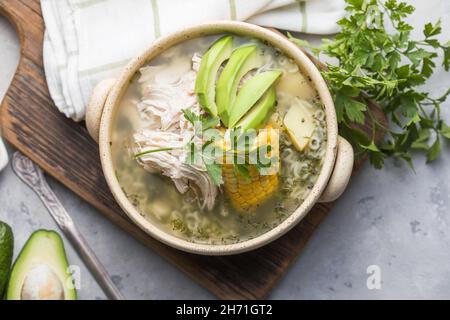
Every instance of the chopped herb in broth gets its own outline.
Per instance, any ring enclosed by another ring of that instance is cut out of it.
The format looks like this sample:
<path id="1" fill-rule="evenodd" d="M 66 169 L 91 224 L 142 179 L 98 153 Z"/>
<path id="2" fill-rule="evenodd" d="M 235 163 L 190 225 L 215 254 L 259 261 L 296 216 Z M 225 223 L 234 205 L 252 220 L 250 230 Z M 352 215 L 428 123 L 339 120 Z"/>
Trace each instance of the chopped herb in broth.
<path id="1" fill-rule="evenodd" d="M 111 145 L 112 156 L 117 178 L 124 193 L 141 214 L 167 232 L 191 242 L 213 244 L 229 244 L 251 239 L 274 228 L 289 216 L 305 199 L 316 182 L 322 166 L 327 138 L 325 112 L 316 91 L 309 80 L 294 62 L 278 50 L 259 40 L 233 35 L 229 36 L 211 36 L 189 40 L 174 46 L 147 64 L 131 81 L 115 116 Z M 230 150 L 227 142 L 237 140 L 248 130 L 260 129 L 253 138 L 245 142 L 250 151 Z M 211 147 L 214 160 L 218 149 L 226 152 L 219 159 L 224 160 L 230 153 L 234 160 L 241 156 L 242 163 L 209 163 L 211 156 L 206 150 Z M 204 59 L 210 59 L 216 70 L 205 69 Z M 200 159 L 191 162 L 186 159 L 191 155 L 190 150 L 197 151 L 192 154 Z M 196 120 L 203 124 L 202 131 L 195 127 Z M 253 153 L 258 154 L 256 163 L 250 161 Z M 270 165 L 263 164 L 260 159 L 270 160 Z M 261 147 L 267 147 L 261 158 Z M 260 143 L 261 136 L 269 142 Z M 240 69 L 235 73 L 234 66 Z"/>

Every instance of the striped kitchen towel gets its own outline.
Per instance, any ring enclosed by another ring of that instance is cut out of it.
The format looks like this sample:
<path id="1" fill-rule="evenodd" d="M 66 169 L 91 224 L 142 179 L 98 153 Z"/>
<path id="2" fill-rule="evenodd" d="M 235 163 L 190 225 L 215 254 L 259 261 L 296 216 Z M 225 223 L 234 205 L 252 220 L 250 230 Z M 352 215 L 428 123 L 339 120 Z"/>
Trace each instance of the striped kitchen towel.
<path id="1" fill-rule="evenodd" d="M 66 116 L 78 121 L 84 118 L 85 108 L 93 88 L 100 80 L 116 76 L 126 63 L 156 38 L 182 27 L 210 20 L 221 20 L 228 19 L 244 21 L 264 26 L 315 34 L 331 34 L 339 30 L 336 21 L 344 16 L 344 0 L 310 0 L 306 1 L 284 0 L 40 0 L 46 28 L 44 43 L 44 66 L 50 93 L 56 105 Z"/>
<path id="2" fill-rule="evenodd" d="M 0 172 L 8 163 L 8 154 L 4 143 L 1 136 L 0 137 Z"/>

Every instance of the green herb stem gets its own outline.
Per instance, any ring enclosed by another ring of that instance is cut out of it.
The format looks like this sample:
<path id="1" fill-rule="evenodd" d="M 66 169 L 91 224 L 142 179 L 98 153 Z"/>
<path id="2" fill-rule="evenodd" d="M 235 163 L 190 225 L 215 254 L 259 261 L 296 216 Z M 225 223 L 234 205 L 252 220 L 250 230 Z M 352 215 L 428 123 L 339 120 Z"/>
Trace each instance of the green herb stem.
<path id="1" fill-rule="evenodd" d="M 185 149 L 181 147 L 164 147 L 166 148 L 161 148 L 148 150 L 138 153 L 133 156 L 135 160 L 145 155 L 158 152 L 167 151 L 175 150 L 180 149 Z"/>

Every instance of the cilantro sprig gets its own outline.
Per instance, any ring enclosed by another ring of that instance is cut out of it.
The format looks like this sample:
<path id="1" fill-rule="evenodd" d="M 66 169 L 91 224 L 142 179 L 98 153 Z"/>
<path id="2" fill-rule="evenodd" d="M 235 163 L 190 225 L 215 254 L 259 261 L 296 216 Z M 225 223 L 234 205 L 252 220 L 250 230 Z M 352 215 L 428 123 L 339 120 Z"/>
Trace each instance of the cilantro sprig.
<path id="1" fill-rule="evenodd" d="M 313 48 L 305 41 L 290 36 L 291 40 L 301 46 L 309 46 L 317 56 L 324 55 L 336 59 L 338 64 L 327 64 L 327 68 L 322 73 L 330 88 L 334 99 L 340 131 L 353 145 L 358 156 L 368 155 L 371 162 L 376 168 L 382 168 L 387 157 L 396 157 L 404 160 L 412 167 L 412 150 L 418 150 L 426 153 L 427 162 L 433 161 L 440 155 L 442 138 L 450 139 L 450 128 L 441 117 L 441 106 L 450 93 L 450 88 L 439 97 L 433 97 L 419 88 L 434 74 L 438 58 L 446 71 L 450 70 L 450 42 L 443 43 L 436 37 L 442 33 L 441 21 L 424 25 L 422 39 L 412 39 L 411 34 L 413 27 L 406 22 L 406 18 L 414 12 L 415 8 L 407 3 L 399 0 L 346 0 L 348 16 L 338 21 L 341 31 L 333 40 L 324 40 L 319 47 Z M 370 109 L 366 107 L 369 99 L 377 100 L 390 123 L 389 129 L 376 120 Z M 367 134 L 357 127 L 365 122 L 369 118 L 373 125 L 372 134 Z M 382 142 L 375 142 L 376 129 L 382 129 L 387 135 Z"/>

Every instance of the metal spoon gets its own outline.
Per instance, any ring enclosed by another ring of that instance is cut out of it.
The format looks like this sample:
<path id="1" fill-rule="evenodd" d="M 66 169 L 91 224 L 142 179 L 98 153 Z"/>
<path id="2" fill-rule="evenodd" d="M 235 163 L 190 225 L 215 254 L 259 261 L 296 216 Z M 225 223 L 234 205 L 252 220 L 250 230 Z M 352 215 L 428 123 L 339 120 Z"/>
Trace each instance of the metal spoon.
<path id="1" fill-rule="evenodd" d="M 35 191 L 46 207 L 55 221 L 74 247 L 93 275 L 108 298 L 115 300 L 125 300 L 125 298 L 113 282 L 107 271 L 88 244 L 65 209 L 49 186 L 41 169 L 27 157 L 16 151 L 12 158 L 12 167 L 17 176 Z"/>

